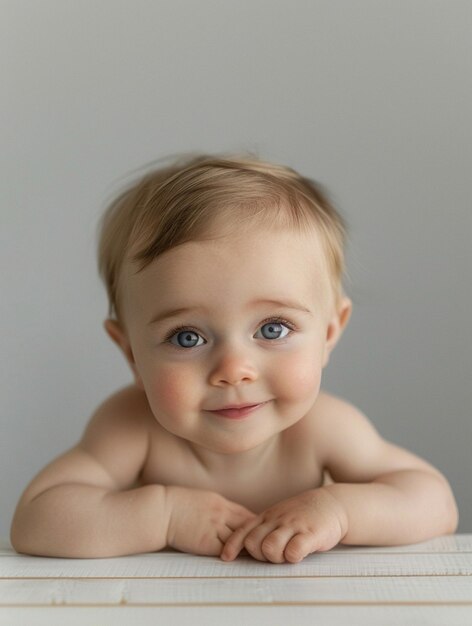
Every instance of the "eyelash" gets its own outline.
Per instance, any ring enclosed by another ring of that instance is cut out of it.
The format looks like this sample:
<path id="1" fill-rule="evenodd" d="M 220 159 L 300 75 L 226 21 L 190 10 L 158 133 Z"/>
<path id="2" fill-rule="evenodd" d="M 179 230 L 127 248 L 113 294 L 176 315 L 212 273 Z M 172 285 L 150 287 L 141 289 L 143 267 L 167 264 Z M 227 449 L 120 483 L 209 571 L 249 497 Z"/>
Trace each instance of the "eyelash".
<path id="1" fill-rule="evenodd" d="M 198 332 L 195 328 L 188 326 L 181 325 L 176 327 L 175 327 L 171 330 L 165 335 L 165 343 L 170 343 L 170 339 L 175 335 L 180 332 L 187 331 L 193 332 L 198 334 Z M 171 344 L 174 348 L 187 350 L 190 348 L 183 348 L 182 346 L 174 345 L 176 344 Z"/>
<path id="2" fill-rule="evenodd" d="M 298 330 L 296 326 L 293 323 L 286 319 L 278 316 L 274 316 L 276 317 L 271 317 L 264 320 L 260 323 L 259 327 L 272 322 L 273 323 L 283 324 L 291 331 L 284 339 L 291 335 L 293 332 Z M 165 343 L 170 343 L 170 339 L 176 334 L 180 332 L 187 331 L 193 332 L 197 334 L 200 334 L 198 330 L 190 326 L 182 325 L 175 327 L 171 330 L 165 335 Z M 182 350 L 189 350 L 192 348 L 186 348 L 174 344 L 170 344 L 174 348 Z"/>
<path id="3" fill-rule="evenodd" d="M 291 332 L 295 332 L 293 331 L 298 330 L 294 323 L 293 323 L 283 317 L 274 316 L 276 317 L 269 317 L 261 322 L 258 327 L 259 328 L 264 325 L 273 323 L 274 324 L 282 324 L 287 327 L 290 331 Z"/>

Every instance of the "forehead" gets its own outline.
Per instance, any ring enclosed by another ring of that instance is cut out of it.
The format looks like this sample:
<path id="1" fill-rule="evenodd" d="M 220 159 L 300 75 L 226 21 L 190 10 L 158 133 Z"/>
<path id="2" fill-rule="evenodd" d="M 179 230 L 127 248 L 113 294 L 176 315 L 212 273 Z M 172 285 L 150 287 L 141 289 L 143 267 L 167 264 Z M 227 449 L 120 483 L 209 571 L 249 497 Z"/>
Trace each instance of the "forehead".
<path id="1" fill-rule="evenodd" d="M 139 273 L 131 264 L 127 264 L 123 273 L 123 302 L 125 311 L 132 315 L 150 316 L 165 305 L 180 307 L 198 305 L 218 309 L 235 309 L 257 298 L 282 298 L 303 301 L 308 305 L 319 304 L 321 300 L 326 300 L 330 287 L 327 265 L 319 237 L 314 233 L 307 234 L 276 230 L 262 231 L 258 230 L 202 241 L 189 242 L 165 252 Z"/>

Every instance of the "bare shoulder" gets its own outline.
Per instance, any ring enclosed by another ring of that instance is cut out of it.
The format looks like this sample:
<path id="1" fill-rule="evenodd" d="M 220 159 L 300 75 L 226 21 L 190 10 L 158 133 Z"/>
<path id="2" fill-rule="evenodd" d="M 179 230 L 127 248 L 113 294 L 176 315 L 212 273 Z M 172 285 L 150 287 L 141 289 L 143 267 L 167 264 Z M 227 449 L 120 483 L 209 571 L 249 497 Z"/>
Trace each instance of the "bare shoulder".
<path id="1" fill-rule="evenodd" d="M 132 487 L 142 470 L 148 454 L 149 428 L 147 401 L 139 396 L 139 390 L 128 387 L 113 394 L 98 407 L 88 422 L 81 440 L 74 446 L 54 459 L 37 474 L 23 492 L 18 506 L 25 504 L 52 487 L 62 484 L 87 484 L 111 490 L 124 490 Z"/>
<path id="2" fill-rule="evenodd" d="M 341 398 L 324 391 L 320 391 L 315 403 L 310 412 L 310 422 L 316 447 L 317 457 L 325 469 L 327 462 L 328 452 L 332 445 L 336 445 L 338 433 L 345 432 L 346 425 L 354 415 L 354 422 L 361 414 L 352 404 Z"/>
<path id="3" fill-rule="evenodd" d="M 147 432 L 149 425 L 150 409 L 145 394 L 132 384 L 115 392 L 100 404 L 94 412 L 89 421 L 84 436 L 83 441 L 89 442 L 89 439 L 93 440 L 95 435 L 103 429 L 115 431 L 128 435 L 134 439 L 142 438 Z"/>
<path id="4" fill-rule="evenodd" d="M 333 421 L 346 419 L 355 414 L 362 415 L 362 413 L 352 404 L 346 400 L 325 391 L 320 391 L 312 410 L 313 414 L 313 421 L 314 425 L 320 428 L 325 427 L 329 424 L 333 424 Z"/>
<path id="5" fill-rule="evenodd" d="M 135 385 L 132 384 L 118 390 L 108 397 L 98 406 L 91 419 L 98 415 L 113 414 L 116 419 L 120 419 L 133 418 L 144 422 L 150 412 L 149 405 L 145 393 L 138 389 Z"/>
<path id="6" fill-rule="evenodd" d="M 401 447 L 389 442 L 382 437 L 370 419 L 360 410 L 348 401 L 324 392 L 319 394 L 313 409 L 312 419 L 318 457 L 323 467 L 336 482 L 368 482 L 383 474 L 404 469 L 421 469 L 439 474 L 435 468 L 420 457 Z"/>
<path id="7" fill-rule="evenodd" d="M 145 394 L 132 384 L 114 393 L 101 403 L 90 418 L 80 442 L 79 447 L 101 462 L 115 479 L 120 488 L 126 488 L 136 481 L 146 461 L 148 452 L 152 415 Z"/>

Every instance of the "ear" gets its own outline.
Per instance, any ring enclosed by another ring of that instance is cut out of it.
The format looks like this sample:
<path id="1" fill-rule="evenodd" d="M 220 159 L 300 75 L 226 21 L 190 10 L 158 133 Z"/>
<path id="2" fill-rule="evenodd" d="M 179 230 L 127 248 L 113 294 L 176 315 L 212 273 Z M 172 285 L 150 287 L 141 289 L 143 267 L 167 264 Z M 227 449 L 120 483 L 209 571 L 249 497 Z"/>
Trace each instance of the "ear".
<path id="1" fill-rule="evenodd" d="M 118 321 L 110 318 L 109 318 L 104 321 L 104 327 L 107 333 L 110 337 L 118 346 L 123 353 L 132 370 L 136 386 L 140 389 L 144 391 L 144 387 L 139 373 L 137 369 L 133 353 L 127 334 Z"/>
<path id="2" fill-rule="evenodd" d="M 342 334 L 350 318 L 352 311 L 352 302 L 348 297 L 343 297 L 334 315 L 328 325 L 327 329 L 323 367 L 327 365 L 331 353 Z"/>

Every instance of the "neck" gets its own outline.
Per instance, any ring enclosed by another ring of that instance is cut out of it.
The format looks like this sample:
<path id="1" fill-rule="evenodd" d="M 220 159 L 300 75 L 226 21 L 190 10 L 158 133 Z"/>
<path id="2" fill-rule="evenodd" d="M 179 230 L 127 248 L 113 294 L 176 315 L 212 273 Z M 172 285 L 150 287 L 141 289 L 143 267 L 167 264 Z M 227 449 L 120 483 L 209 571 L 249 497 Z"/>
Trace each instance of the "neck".
<path id="1" fill-rule="evenodd" d="M 262 468 L 273 456 L 279 448 L 280 442 L 280 433 L 253 448 L 243 451 L 223 453 L 206 448 L 193 442 L 189 442 L 188 444 L 198 462 L 207 473 L 213 475 L 232 475 L 240 477 L 247 473 L 249 477 L 253 472 Z"/>

